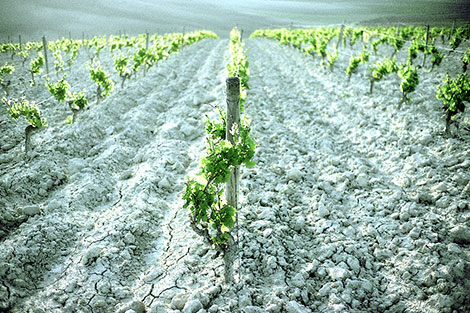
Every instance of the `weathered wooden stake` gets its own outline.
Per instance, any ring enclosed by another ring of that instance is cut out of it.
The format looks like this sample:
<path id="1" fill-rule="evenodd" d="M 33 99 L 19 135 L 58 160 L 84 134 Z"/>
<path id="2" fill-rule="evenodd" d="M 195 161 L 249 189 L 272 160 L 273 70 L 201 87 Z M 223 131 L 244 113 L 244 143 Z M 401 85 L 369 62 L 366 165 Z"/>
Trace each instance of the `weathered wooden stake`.
<path id="1" fill-rule="evenodd" d="M 21 51 L 22 49 L 22 42 L 21 35 L 19 35 L 19 45 Z"/>
<path id="2" fill-rule="evenodd" d="M 226 79 L 226 97 L 227 109 L 226 132 L 226 139 L 233 144 L 234 142 L 234 137 L 239 136 L 240 114 L 240 81 L 238 77 L 230 77 Z M 228 205 L 233 206 L 237 211 L 238 207 L 239 181 L 239 167 L 231 168 L 231 173 L 229 182 L 226 185 L 225 197 Z M 232 236 L 232 240 L 224 252 L 224 275 L 226 283 L 231 283 L 233 280 L 233 264 L 236 252 L 236 247 Z M 235 229 L 238 229 L 238 213 L 235 214 Z"/>
<path id="3" fill-rule="evenodd" d="M 340 44 L 342 40 L 344 28 L 344 24 L 341 25 L 339 36 L 338 39 L 337 47 L 340 47 Z"/>
<path id="4" fill-rule="evenodd" d="M 46 70 L 47 75 L 49 75 L 48 61 L 47 54 L 47 50 L 48 48 L 46 38 L 45 36 L 42 37 L 44 52 L 44 56 L 45 60 Z"/>
<path id="5" fill-rule="evenodd" d="M 149 32 L 146 32 L 146 49 L 149 49 Z"/>
<path id="6" fill-rule="evenodd" d="M 452 37 L 454 33 L 455 25 L 455 20 L 454 18 L 452 25 L 450 36 L 449 35 L 448 39 L 449 41 Z"/>
<path id="7" fill-rule="evenodd" d="M 429 37 L 429 33 L 430 27 L 431 26 L 427 25 L 426 32 L 426 37 L 425 48 L 423 62 L 422 67 L 424 67 L 426 59 L 428 43 Z"/>

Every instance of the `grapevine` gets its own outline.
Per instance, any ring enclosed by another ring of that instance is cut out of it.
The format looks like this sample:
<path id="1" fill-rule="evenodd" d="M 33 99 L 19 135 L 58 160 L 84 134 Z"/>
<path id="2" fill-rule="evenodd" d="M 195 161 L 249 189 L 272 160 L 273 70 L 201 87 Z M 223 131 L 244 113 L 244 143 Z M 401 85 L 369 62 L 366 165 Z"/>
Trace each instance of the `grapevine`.
<path id="1" fill-rule="evenodd" d="M 90 73 L 90 78 L 94 81 L 97 86 L 97 103 L 100 103 L 101 98 L 109 96 L 111 91 L 114 89 L 114 83 L 106 72 L 104 71 L 99 62 L 94 62 L 89 64 L 88 62 L 87 67 Z"/>
<path id="2" fill-rule="evenodd" d="M 359 64 L 368 62 L 369 58 L 369 54 L 370 53 L 365 50 L 363 50 L 360 55 L 356 56 L 357 57 L 351 56 L 349 64 L 345 72 L 348 76 L 348 81 L 349 83 L 352 74 L 357 72 L 357 67 L 358 69 Z"/>
<path id="3" fill-rule="evenodd" d="M 332 72 L 333 70 L 333 66 L 336 61 L 338 58 L 338 51 L 336 45 L 335 45 L 333 53 L 329 53 L 331 52 L 327 51 L 327 62 L 329 67 Z"/>
<path id="4" fill-rule="evenodd" d="M 417 69 L 412 66 L 410 62 L 405 63 L 407 64 L 401 66 L 398 71 L 398 74 L 402 81 L 400 85 L 400 88 L 402 92 L 402 96 L 399 107 L 400 108 L 402 102 L 409 102 L 410 100 L 408 94 L 414 91 L 419 83 Z"/>
<path id="5" fill-rule="evenodd" d="M 232 128 L 233 144 L 226 139 L 226 114 L 217 108 L 220 118 L 216 121 L 206 120 L 206 156 L 201 159 L 201 170 L 196 178 L 187 178 L 186 187 L 182 197 L 185 202 L 183 207 L 190 210 L 191 226 L 196 233 L 204 237 L 215 248 L 221 251 L 226 251 L 233 240 L 229 230 L 234 227 L 236 220 L 236 208 L 226 203 L 223 197 L 224 191 L 223 185 L 229 181 L 231 169 L 244 164 L 247 168 L 255 165 L 252 160 L 255 149 L 255 142 L 250 133 L 250 124 L 247 116 L 242 116 L 240 123 Z M 242 78 L 241 72 L 248 76 L 247 68 L 248 64 L 243 53 L 243 44 L 240 39 L 238 30 L 234 29 L 231 33 L 230 51 L 232 55 L 230 65 L 226 66 L 231 76 L 237 70 L 240 77 L 240 85 L 243 80 L 248 81 L 248 77 Z"/>
<path id="6" fill-rule="evenodd" d="M 370 93 L 372 93 L 373 89 L 374 83 L 379 81 L 383 79 L 386 75 L 397 72 L 398 71 L 398 67 L 395 61 L 395 59 L 388 58 L 381 62 L 377 62 L 375 67 L 371 67 L 371 76 Z"/>
<path id="7" fill-rule="evenodd" d="M 41 52 L 38 52 L 38 56 L 30 62 L 30 70 L 32 77 L 31 86 L 35 86 L 35 82 L 34 77 L 42 72 L 42 67 L 44 64 L 44 58 Z"/>
<path id="8" fill-rule="evenodd" d="M 88 101 L 84 94 L 84 91 L 78 92 L 70 92 L 70 85 L 65 79 L 65 74 L 62 79 L 54 83 L 46 83 L 47 88 L 51 94 L 60 102 L 64 102 L 68 104 L 71 111 L 72 111 L 72 115 L 67 117 L 66 121 L 69 125 L 75 122 L 78 112 L 88 105 Z"/>
<path id="9" fill-rule="evenodd" d="M 8 106 L 7 110 L 10 116 L 14 120 L 18 120 L 19 117 L 23 116 L 28 123 L 28 125 L 25 129 L 25 154 L 30 150 L 30 137 L 32 132 L 43 127 L 47 126 L 47 122 L 45 118 L 41 117 L 40 110 L 34 102 L 30 103 L 24 96 L 18 99 L 14 98 L 7 99 L 2 97 L 2 102 Z"/>
<path id="10" fill-rule="evenodd" d="M 460 112 L 464 113 L 465 107 L 465 101 L 470 101 L 470 80 L 465 73 L 460 73 L 456 79 L 451 79 L 448 74 L 443 82 L 443 85 L 439 86 L 438 85 L 436 98 L 442 100 L 443 104 L 443 108 L 446 114 L 446 122 L 445 133 L 449 136 L 449 128 L 453 117 Z"/>
<path id="11" fill-rule="evenodd" d="M 118 73 L 122 80 L 121 85 L 121 89 L 122 87 L 123 89 L 125 80 L 131 77 L 132 71 L 131 73 L 130 61 L 128 57 L 126 57 L 122 54 L 119 56 L 114 56 L 114 62 L 115 68 L 118 72 Z"/>
<path id="12" fill-rule="evenodd" d="M 5 80 L 4 77 L 5 75 L 9 75 L 15 70 L 14 65 L 10 65 L 7 63 L 4 64 L 4 65 L 0 67 L 0 84 L 6 95 L 8 96 L 8 88 L 10 85 L 11 81 L 9 80 Z"/>
<path id="13" fill-rule="evenodd" d="M 462 56 L 463 68 L 463 69 L 464 74 L 467 70 L 468 65 L 470 62 L 470 48 L 467 48 L 467 49 L 463 57 Z"/>

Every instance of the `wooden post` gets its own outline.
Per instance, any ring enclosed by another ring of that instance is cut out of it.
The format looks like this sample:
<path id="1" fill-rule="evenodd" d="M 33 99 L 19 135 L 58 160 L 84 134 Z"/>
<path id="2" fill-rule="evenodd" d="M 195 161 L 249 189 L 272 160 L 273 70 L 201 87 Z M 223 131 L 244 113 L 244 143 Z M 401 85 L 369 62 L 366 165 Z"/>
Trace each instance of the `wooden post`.
<path id="1" fill-rule="evenodd" d="M 69 30 L 69 39 L 72 40 L 71 30 L 70 32 Z"/>
<path id="2" fill-rule="evenodd" d="M 430 26 L 428 25 L 427 24 L 426 33 L 426 37 L 425 48 L 423 62 L 422 67 L 424 67 L 426 59 L 427 47 L 428 47 L 429 33 Z"/>
<path id="3" fill-rule="evenodd" d="M 149 34 L 150 33 L 146 32 L 146 49 L 149 49 Z"/>
<path id="4" fill-rule="evenodd" d="M 239 136 L 240 114 L 240 81 L 238 77 L 230 77 L 226 79 L 226 99 L 227 109 L 226 132 L 226 139 L 233 144 L 234 142 L 234 137 Z M 233 206 L 237 211 L 238 207 L 239 179 L 239 167 L 231 168 L 231 173 L 229 182 L 226 185 L 225 197 L 228 205 Z M 233 241 L 233 236 L 232 239 L 224 253 L 224 271 L 225 283 L 231 283 L 233 280 L 233 264 L 236 252 L 236 247 Z M 238 213 L 235 214 L 235 228 L 238 229 Z"/>
<path id="5" fill-rule="evenodd" d="M 19 45 L 21 51 L 22 49 L 22 42 L 21 35 L 19 35 Z"/>
<path id="6" fill-rule="evenodd" d="M 47 44 L 46 37 L 44 36 L 42 37 L 44 52 L 44 56 L 45 60 L 46 70 L 47 75 L 49 75 L 48 63 L 47 52 L 48 47 Z"/>
<path id="7" fill-rule="evenodd" d="M 337 47 L 340 47 L 340 44 L 342 40 L 344 28 L 344 24 L 342 24 L 340 30 L 340 34 L 339 32 Z"/>
<path id="8" fill-rule="evenodd" d="M 397 28 L 396 37 L 399 38 L 400 32 L 400 25 L 398 25 Z"/>
<path id="9" fill-rule="evenodd" d="M 450 35 L 448 39 L 449 41 L 452 37 L 454 32 L 455 26 L 455 18 L 453 21 Z"/>

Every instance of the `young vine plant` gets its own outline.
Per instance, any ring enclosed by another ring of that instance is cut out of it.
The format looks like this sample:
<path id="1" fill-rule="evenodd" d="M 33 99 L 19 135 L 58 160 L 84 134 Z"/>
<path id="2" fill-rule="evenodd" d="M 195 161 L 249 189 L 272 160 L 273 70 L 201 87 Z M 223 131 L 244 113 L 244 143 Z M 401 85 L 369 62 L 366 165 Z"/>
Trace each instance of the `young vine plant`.
<path id="1" fill-rule="evenodd" d="M 400 109 L 402 102 L 410 102 L 410 97 L 409 99 L 408 94 L 414 91 L 419 83 L 418 74 L 416 68 L 412 66 L 411 62 L 408 62 L 400 67 L 398 71 L 398 75 L 402 80 L 401 85 L 400 83 L 400 88 L 402 92 L 402 97 L 399 106 Z"/>
<path id="2" fill-rule="evenodd" d="M 363 50 L 360 55 L 356 56 L 351 56 L 349 64 L 345 72 L 348 76 L 348 83 L 353 73 L 356 73 L 359 65 L 367 63 L 369 59 L 369 52 L 365 50 Z"/>
<path id="3" fill-rule="evenodd" d="M 443 108 L 445 112 L 446 116 L 446 121 L 445 132 L 448 136 L 450 132 L 450 125 L 452 121 L 452 118 L 460 112 L 464 113 L 465 107 L 465 102 L 470 100 L 470 80 L 465 73 L 461 73 L 455 79 L 451 79 L 448 74 L 443 82 L 443 84 L 437 88 L 437 99 L 442 100 L 443 104 Z"/>
<path id="4" fill-rule="evenodd" d="M 14 70 L 15 70 L 14 65 L 10 65 L 7 63 L 4 64 L 4 65 L 0 67 L 0 84 L 6 95 L 7 97 L 8 95 L 8 88 L 10 85 L 11 80 L 6 80 L 4 77 L 7 75 L 11 75 Z"/>
<path id="5" fill-rule="evenodd" d="M 114 83 L 106 72 L 102 69 L 100 62 L 95 61 L 95 62 L 86 64 L 90 74 L 90 78 L 94 81 L 97 86 L 97 103 L 101 102 L 101 98 L 107 97 L 114 88 Z"/>
<path id="6" fill-rule="evenodd" d="M 24 117 L 28 124 L 25 129 L 25 154 L 30 150 L 30 137 L 32 132 L 41 128 L 47 126 L 47 122 L 45 118 L 42 117 L 39 109 L 37 105 L 33 102 L 30 103 L 25 97 L 18 98 L 2 98 L 2 102 L 7 106 L 8 113 L 13 120 L 17 120 L 21 117 Z"/>
<path id="7" fill-rule="evenodd" d="M 250 133 L 250 121 L 244 114 L 239 125 L 234 125 L 233 134 L 233 144 L 226 139 L 226 114 L 218 107 L 219 119 L 215 121 L 206 120 L 206 154 L 201 160 L 201 168 L 199 174 L 194 178 L 188 178 L 185 184 L 185 189 L 182 196 L 184 203 L 183 207 L 189 210 L 191 225 L 192 229 L 208 241 L 216 250 L 225 251 L 233 240 L 230 230 L 234 227 L 236 219 L 236 208 L 228 204 L 223 197 L 224 191 L 224 184 L 229 181 L 232 168 L 237 167 L 243 164 L 247 167 L 254 166 L 253 158 L 255 150 L 255 142 Z M 239 30 L 232 30 L 231 44 L 240 46 L 229 50 L 232 54 L 229 74 L 233 73 L 230 69 L 238 69 L 238 73 L 244 73 L 248 74 L 248 70 L 243 66 L 248 66 L 248 62 L 237 63 L 241 59 L 246 60 L 244 56 L 240 58 L 242 45 L 238 34 L 232 35 Z M 245 82 L 249 81 L 246 77 Z"/>
<path id="8" fill-rule="evenodd" d="M 42 72 L 42 68 L 44 64 L 44 58 L 41 52 L 38 52 L 38 53 L 37 57 L 30 62 L 30 71 L 32 78 L 31 82 L 31 86 L 34 86 L 35 84 L 35 78 L 34 80 L 35 75 L 38 75 Z"/>
<path id="9" fill-rule="evenodd" d="M 383 62 L 378 61 L 375 66 L 370 68 L 371 72 L 370 94 L 371 93 L 373 92 L 373 87 L 375 82 L 377 82 L 381 80 L 386 76 L 392 73 L 396 73 L 397 72 L 399 68 L 397 64 L 396 63 L 395 59 L 390 58 L 386 58 Z"/>

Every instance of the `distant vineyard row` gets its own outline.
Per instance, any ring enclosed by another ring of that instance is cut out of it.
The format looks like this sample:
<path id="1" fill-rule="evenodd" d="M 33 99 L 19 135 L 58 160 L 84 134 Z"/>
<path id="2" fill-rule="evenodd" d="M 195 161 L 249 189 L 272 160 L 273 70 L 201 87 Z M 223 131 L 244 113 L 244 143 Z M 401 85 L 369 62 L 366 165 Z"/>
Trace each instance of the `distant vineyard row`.
<path id="1" fill-rule="evenodd" d="M 400 89 L 402 94 L 399 104 L 399 109 L 404 102 L 410 102 L 410 93 L 414 92 L 419 84 L 418 68 L 424 68 L 428 62 L 431 71 L 441 64 L 445 57 L 445 53 L 460 53 L 462 73 L 453 78 L 447 75 L 442 85 L 438 86 L 436 97 L 443 101 L 444 108 L 446 115 L 446 133 L 449 134 L 449 127 L 454 116 L 465 109 L 465 102 L 470 100 L 470 80 L 466 74 L 467 67 L 470 60 L 470 47 L 463 53 L 457 50 L 463 41 L 470 39 L 470 26 L 456 28 L 420 27 L 407 26 L 402 28 L 394 27 L 379 27 L 375 28 L 361 27 L 347 27 L 304 29 L 293 29 L 257 30 L 250 36 L 273 39 L 283 45 L 287 45 L 300 50 L 305 54 L 313 57 L 317 56 L 321 58 L 321 65 L 326 65 L 333 71 L 334 65 L 339 56 L 341 47 L 345 48 L 349 44 L 351 48 L 359 41 L 363 44 L 362 52 L 356 55 L 350 55 L 350 60 L 345 72 L 349 81 L 352 75 L 357 73 L 359 65 L 368 63 L 370 54 L 377 55 L 379 45 L 387 45 L 393 48 L 391 55 L 369 66 L 370 92 L 372 94 L 374 85 L 389 74 L 396 73 L 401 79 Z M 397 53 L 404 47 L 409 42 L 406 61 L 399 63 L 396 58 Z M 422 64 L 417 64 L 417 59 L 420 53 L 424 56 Z M 448 47 L 441 46 L 447 43 Z"/>
<path id="2" fill-rule="evenodd" d="M 95 98 L 97 104 L 113 91 L 115 82 L 110 78 L 109 72 L 103 68 L 100 62 L 100 54 L 107 50 L 111 53 L 114 63 L 114 69 L 121 79 L 121 88 L 124 88 L 125 81 L 137 76 L 137 72 L 141 69 L 146 73 L 152 66 L 165 59 L 171 54 L 177 52 L 183 47 L 207 38 L 218 38 L 215 33 L 208 31 L 198 31 L 184 34 L 178 33 L 151 36 L 144 34 L 132 37 L 126 36 L 94 37 L 88 40 L 77 40 L 65 39 L 40 43 L 41 42 L 28 42 L 23 45 L 10 43 L 0 45 L 0 51 L 7 54 L 11 52 L 11 59 L 20 57 L 24 68 L 26 68 L 26 62 L 30 60 L 28 71 L 31 79 L 28 86 L 24 83 L 25 77 L 11 77 L 15 69 L 13 64 L 6 63 L 0 67 L 0 83 L 5 95 L 2 99 L 12 119 L 17 120 L 23 116 L 28 123 L 25 133 L 26 144 L 24 148 L 27 152 L 30 133 L 47 125 L 47 121 L 41 114 L 36 99 L 28 99 L 23 95 L 27 88 L 37 88 L 39 82 L 36 78 L 46 70 L 46 75 L 39 76 L 52 97 L 39 102 L 39 104 L 55 98 L 58 102 L 66 104 L 71 111 L 71 115 L 66 119 L 69 124 L 75 122 L 78 113 L 88 105 L 90 99 Z M 89 61 L 86 65 L 90 75 L 91 83 L 96 89 L 95 94 L 90 91 L 91 87 L 79 91 L 67 82 L 66 68 L 71 69 L 78 55 L 83 52 L 88 56 Z M 56 80 L 52 83 L 48 60 L 49 53 L 52 57 Z M 15 95 L 10 98 L 10 89 L 15 89 Z"/>

